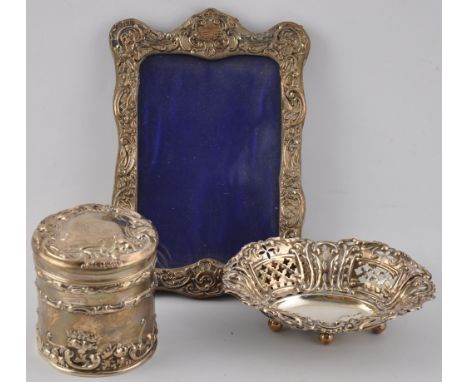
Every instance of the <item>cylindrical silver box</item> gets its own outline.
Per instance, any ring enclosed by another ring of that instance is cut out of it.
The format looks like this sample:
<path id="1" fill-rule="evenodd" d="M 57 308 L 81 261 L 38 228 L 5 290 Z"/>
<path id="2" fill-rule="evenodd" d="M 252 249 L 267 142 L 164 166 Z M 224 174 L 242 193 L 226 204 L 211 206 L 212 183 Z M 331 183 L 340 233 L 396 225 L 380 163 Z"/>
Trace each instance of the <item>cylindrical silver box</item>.
<path id="1" fill-rule="evenodd" d="M 134 211 L 110 206 L 87 204 L 63 211 L 48 217 L 41 222 L 33 235 L 32 244 L 37 277 L 36 282 L 39 299 L 37 332 L 38 350 L 54 366 L 62 371 L 83 375 L 91 375 L 117 373 L 130 369 L 140 364 L 154 353 L 157 343 L 157 328 L 155 318 L 153 292 L 155 287 L 154 270 L 158 237 L 150 222 Z"/>

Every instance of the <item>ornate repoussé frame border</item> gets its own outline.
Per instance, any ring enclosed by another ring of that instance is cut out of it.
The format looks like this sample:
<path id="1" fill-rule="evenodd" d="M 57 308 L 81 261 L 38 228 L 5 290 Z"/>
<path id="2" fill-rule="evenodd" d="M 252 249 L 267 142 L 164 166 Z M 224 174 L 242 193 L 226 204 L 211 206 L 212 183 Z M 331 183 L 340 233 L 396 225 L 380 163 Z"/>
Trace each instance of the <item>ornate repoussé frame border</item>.
<path id="1" fill-rule="evenodd" d="M 300 165 L 302 130 L 306 108 L 304 95 L 302 70 L 309 51 L 309 39 L 302 26 L 289 22 L 282 22 L 263 33 L 253 33 L 242 27 L 237 19 L 211 8 L 189 18 L 182 26 L 169 33 L 154 31 L 139 20 L 129 19 L 118 22 L 112 27 L 110 34 L 110 43 L 115 62 L 116 74 L 116 85 L 114 99 L 114 112 L 119 134 L 119 147 L 116 167 L 113 200 L 113 205 L 134 209 L 137 205 L 137 116 L 139 81 L 139 66 L 147 56 L 155 54 L 185 54 L 210 59 L 217 59 L 238 55 L 256 55 L 270 57 L 279 64 L 281 84 L 282 138 L 282 155 L 279 181 L 280 196 L 279 233 L 282 237 L 300 237 L 305 210 L 305 203 L 301 183 Z M 166 269 L 157 269 L 158 289 L 168 290 L 198 298 L 218 296 L 223 293 L 222 280 L 223 263 L 213 259 L 206 258 L 188 266 Z"/>

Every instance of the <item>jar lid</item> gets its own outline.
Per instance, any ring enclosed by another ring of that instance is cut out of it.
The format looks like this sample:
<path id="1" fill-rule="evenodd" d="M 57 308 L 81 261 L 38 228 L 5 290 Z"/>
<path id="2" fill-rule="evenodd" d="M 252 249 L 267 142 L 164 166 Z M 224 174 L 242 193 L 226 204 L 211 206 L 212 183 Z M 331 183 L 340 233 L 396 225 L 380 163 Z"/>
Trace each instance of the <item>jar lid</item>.
<path id="1" fill-rule="evenodd" d="M 36 267 L 51 273 L 61 273 L 64 278 L 79 278 L 85 280 L 87 275 L 94 275 L 98 274 L 104 277 L 101 281 L 108 279 L 115 279 L 115 273 L 127 273 L 137 272 L 142 267 L 146 267 L 148 262 L 155 263 L 155 250 L 158 243 L 158 236 L 151 223 L 136 212 L 128 209 L 105 205 L 93 204 L 86 204 L 62 211 L 46 218 L 41 222 L 35 231 L 32 240 L 32 245 L 35 256 Z"/>

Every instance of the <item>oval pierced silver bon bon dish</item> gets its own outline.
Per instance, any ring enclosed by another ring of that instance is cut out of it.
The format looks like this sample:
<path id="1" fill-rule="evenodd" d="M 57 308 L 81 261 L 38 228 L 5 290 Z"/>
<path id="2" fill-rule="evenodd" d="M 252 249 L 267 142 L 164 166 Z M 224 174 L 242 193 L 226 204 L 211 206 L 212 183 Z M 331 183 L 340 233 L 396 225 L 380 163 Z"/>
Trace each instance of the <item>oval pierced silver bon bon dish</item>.
<path id="1" fill-rule="evenodd" d="M 317 241 L 295 238 L 271 238 L 265 241 L 254 242 L 247 245 L 225 265 L 223 279 L 225 292 L 238 298 L 241 302 L 256 308 L 269 317 L 269 328 L 274 331 L 280 330 L 284 325 L 298 329 L 319 331 L 321 343 L 326 344 L 333 342 L 335 334 L 341 332 L 371 330 L 375 333 L 380 333 L 386 328 L 386 322 L 408 312 L 420 309 L 423 303 L 434 298 L 435 286 L 428 271 L 402 252 L 394 249 L 383 243 L 362 241 L 355 239 L 342 240 L 337 242 Z"/>

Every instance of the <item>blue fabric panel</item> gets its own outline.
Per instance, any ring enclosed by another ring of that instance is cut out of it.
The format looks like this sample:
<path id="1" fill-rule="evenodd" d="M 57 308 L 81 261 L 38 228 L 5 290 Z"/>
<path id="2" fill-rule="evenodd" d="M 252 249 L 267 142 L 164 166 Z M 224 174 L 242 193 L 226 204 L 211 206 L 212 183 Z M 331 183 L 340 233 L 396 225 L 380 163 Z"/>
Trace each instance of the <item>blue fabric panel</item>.
<path id="1" fill-rule="evenodd" d="M 158 266 L 170 268 L 191 264 L 203 258 L 213 258 L 225 262 L 239 251 L 245 243 L 278 235 L 279 205 L 279 178 L 281 155 L 281 105 L 279 68 L 277 63 L 269 58 L 256 56 L 236 56 L 214 61 L 186 55 L 154 55 L 146 58 L 141 64 L 138 103 L 138 211 L 153 222 L 160 235 L 160 242 Z"/>

